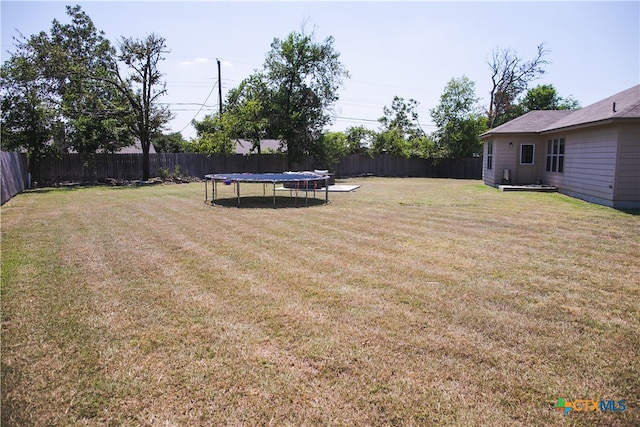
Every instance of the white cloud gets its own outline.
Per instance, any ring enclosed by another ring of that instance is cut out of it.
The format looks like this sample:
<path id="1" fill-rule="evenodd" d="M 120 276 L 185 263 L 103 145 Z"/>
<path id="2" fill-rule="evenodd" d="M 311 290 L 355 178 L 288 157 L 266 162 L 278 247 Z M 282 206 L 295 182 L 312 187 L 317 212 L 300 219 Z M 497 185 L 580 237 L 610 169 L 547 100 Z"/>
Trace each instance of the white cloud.
<path id="1" fill-rule="evenodd" d="M 192 60 L 180 62 L 180 65 L 185 66 L 191 66 L 199 64 L 205 64 L 210 62 L 210 59 L 205 57 L 197 57 Z"/>

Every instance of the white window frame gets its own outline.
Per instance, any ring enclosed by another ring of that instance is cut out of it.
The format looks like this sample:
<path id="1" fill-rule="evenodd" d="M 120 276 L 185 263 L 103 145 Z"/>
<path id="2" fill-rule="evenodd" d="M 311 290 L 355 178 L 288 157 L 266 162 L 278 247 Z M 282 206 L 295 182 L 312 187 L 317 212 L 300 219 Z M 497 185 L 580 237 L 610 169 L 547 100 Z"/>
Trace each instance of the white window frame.
<path id="1" fill-rule="evenodd" d="M 564 137 L 563 137 L 549 139 L 547 140 L 546 157 L 546 164 L 545 168 L 546 172 L 564 174 L 564 167 L 566 151 L 566 142 Z"/>
<path id="2" fill-rule="evenodd" d="M 493 170 L 493 141 L 488 141 L 487 144 L 487 158 L 486 169 L 489 170 Z"/>
<path id="3" fill-rule="evenodd" d="M 520 165 L 534 165 L 535 163 L 535 144 L 531 143 L 528 143 L 524 144 L 524 143 L 520 145 Z M 531 158 L 531 162 L 523 162 L 523 148 L 526 146 L 531 146 L 532 148 Z"/>

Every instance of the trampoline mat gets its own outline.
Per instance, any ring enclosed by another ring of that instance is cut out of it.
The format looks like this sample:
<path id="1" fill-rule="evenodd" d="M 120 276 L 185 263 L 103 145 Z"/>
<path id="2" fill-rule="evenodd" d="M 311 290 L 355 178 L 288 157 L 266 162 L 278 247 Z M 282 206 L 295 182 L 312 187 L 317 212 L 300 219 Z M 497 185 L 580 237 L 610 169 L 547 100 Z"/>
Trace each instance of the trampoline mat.
<path id="1" fill-rule="evenodd" d="M 327 176 L 311 174 L 295 173 L 275 173 L 253 174 L 245 174 L 235 173 L 233 174 L 214 174 L 206 175 L 206 178 L 218 181 L 248 182 L 269 183 L 279 183 L 293 181 L 291 182 L 306 181 L 312 181 L 325 180 Z"/>

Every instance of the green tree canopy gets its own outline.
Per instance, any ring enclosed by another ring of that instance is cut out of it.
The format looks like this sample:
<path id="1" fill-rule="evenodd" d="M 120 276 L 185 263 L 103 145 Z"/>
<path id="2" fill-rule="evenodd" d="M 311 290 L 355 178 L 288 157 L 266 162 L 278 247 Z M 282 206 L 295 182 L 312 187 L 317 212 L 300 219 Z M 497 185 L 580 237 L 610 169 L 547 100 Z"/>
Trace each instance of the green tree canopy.
<path id="1" fill-rule="evenodd" d="M 322 42 L 315 41 L 313 33 L 308 35 L 303 32 L 291 32 L 285 39 L 274 39 L 264 65 L 264 73 L 268 87 L 269 113 L 270 128 L 286 145 L 290 164 L 299 160 L 302 155 L 315 152 L 313 145 L 318 143 L 321 132 L 331 119 L 329 109 L 338 99 L 338 90 L 348 73 L 339 59 L 339 53 L 335 50 L 333 37 L 328 37 Z"/>
<path id="2" fill-rule="evenodd" d="M 155 135 L 152 140 L 153 145 L 157 153 L 186 153 L 193 152 L 194 148 L 193 144 L 183 138 L 182 134 L 179 132 L 171 132 L 173 133 Z"/>
<path id="3" fill-rule="evenodd" d="M 67 144 L 79 153 L 90 154 L 99 151 L 113 152 L 124 146 L 132 144 L 133 140 L 128 124 L 130 113 L 125 99 L 117 89 L 104 80 L 114 76 L 109 64 L 114 62 L 115 50 L 102 32 L 98 31 L 89 16 L 78 6 L 67 6 L 67 13 L 72 23 L 64 24 L 54 19 L 49 38 L 34 39 L 40 56 L 45 59 L 43 71 L 46 77 L 51 79 L 53 91 L 61 100 L 62 115 L 66 118 Z"/>
<path id="4" fill-rule="evenodd" d="M 424 131 L 420 127 L 417 109 L 419 103 L 413 99 L 406 101 L 401 97 L 395 96 L 390 107 L 384 106 L 383 111 L 384 115 L 378 120 L 384 130 L 389 130 L 398 129 L 403 134 L 403 138 L 409 140 L 417 137 L 421 137 L 425 135 Z"/>
<path id="5" fill-rule="evenodd" d="M 413 156 L 427 157 L 429 155 L 431 140 L 421 128 L 417 111 L 418 103 L 414 98 L 406 101 L 401 97 L 395 96 L 390 107 L 384 106 L 383 111 L 384 115 L 378 120 L 381 125 L 381 129 L 379 133 L 375 134 L 371 148 L 371 154 L 380 154 L 384 153 L 408 157 Z"/>
<path id="6" fill-rule="evenodd" d="M 260 141 L 265 138 L 272 137 L 276 137 L 271 130 L 272 124 L 270 119 L 272 110 L 269 88 L 265 76 L 261 73 L 255 73 L 248 78 L 242 81 L 238 87 L 230 90 L 227 97 L 227 102 L 224 110 L 227 115 L 233 119 L 229 137 L 244 139 L 252 142 L 252 147 L 250 151 L 254 151 L 260 154 L 261 150 Z"/>
<path id="7" fill-rule="evenodd" d="M 49 151 L 55 147 L 64 150 L 71 148 L 83 154 L 89 154 L 98 151 L 114 151 L 133 142 L 127 126 L 128 108 L 125 100 L 116 88 L 103 81 L 113 75 L 109 68 L 115 51 L 103 34 L 96 29 L 91 20 L 78 6 L 67 6 L 67 14 L 72 22 L 64 24 L 54 19 L 50 33 L 41 32 L 28 38 L 15 39 L 17 50 L 3 66 L 3 111 L 15 110 L 3 115 L 3 135 L 10 145 L 24 148 L 33 153 Z M 28 143 L 15 143 L 19 139 L 24 139 L 27 121 L 32 124 Z M 37 138 L 33 133 L 37 122 L 40 130 Z"/>
<path id="8" fill-rule="evenodd" d="M 501 117 L 500 121 L 505 123 L 529 112 L 535 110 L 571 110 L 580 108 L 580 103 L 576 100 L 570 97 L 564 98 L 558 94 L 554 86 L 550 84 L 540 85 L 527 91 L 520 101 L 512 107 L 510 111 Z"/>
<path id="9" fill-rule="evenodd" d="M 351 127 L 348 127 L 345 132 L 346 142 L 347 145 L 345 154 L 358 154 L 367 152 L 370 147 L 371 147 L 375 133 L 374 131 L 368 129 L 363 126 L 355 126 Z"/>
<path id="10" fill-rule="evenodd" d="M 0 70 L 1 122 L 1 141 L 2 150 L 26 150 L 30 160 L 34 161 L 45 154 L 51 147 L 48 143 L 61 126 L 55 105 L 42 95 L 42 84 L 38 67 L 32 51 L 20 48 L 19 53 L 13 56 L 3 64 Z"/>
<path id="11" fill-rule="evenodd" d="M 570 97 L 564 98 L 558 94 L 554 86 L 550 84 L 540 85 L 529 90 L 519 103 L 524 113 L 534 110 L 572 110 L 580 108 L 580 103 L 576 100 Z"/>
<path id="12" fill-rule="evenodd" d="M 372 155 L 386 154 L 398 156 L 409 157 L 411 154 L 411 144 L 406 139 L 401 129 L 397 128 L 389 129 L 382 130 L 374 135 L 373 141 L 370 150 Z"/>
<path id="13" fill-rule="evenodd" d="M 320 136 L 320 143 L 316 146 L 317 152 L 315 154 L 317 158 L 322 159 L 329 168 L 332 168 L 339 163 L 340 159 L 347 154 L 348 146 L 347 136 L 342 132 L 326 132 Z"/>
<path id="14" fill-rule="evenodd" d="M 103 151 L 112 152 L 133 142 L 133 135 L 140 140 L 144 156 L 142 178 L 149 179 L 149 150 L 152 136 L 158 134 L 171 116 L 167 107 L 159 105 L 158 101 L 165 91 L 158 65 L 167 51 L 163 37 L 152 34 L 141 40 L 123 37 L 117 51 L 95 26 L 87 14 L 78 6 L 67 6 L 67 14 L 72 22 L 64 24 L 54 19 L 50 33 L 43 32 L 18 41 L 16 53 L 2 66 L 3 138 L 7 137 L 7 146 L 23 147 L 33 154 L 43 152 L 53 145 L 87 154 Z M 20 108 L 20 113 L 4 113 L 9 108 Z"/>
<path id="15" fill-rule="evenodd" d="M 338 90 L 348 73 L 339 59 L 339 54 L 333 46 L 334 40 L 331 36 L 321 42 L 315 41 L 314 34 L 307 34 L 303 32 L 291 32 L 285 39 L 274 39 L 261 72 L 256 72 L 241 82 L 239 86 L 229 91 L 224 111 L 197 123 L 199 145 L 201 150 L 212 149 L 223 153 L 227 148 L 228 140 L 240 138 L 252 141 L 254 151 L 260 152 L 260 140 L 265 138 L 280 139 L 288 154 L 289 166 L 300 160 L 302 155 L 328 156 L 327 161 L 334 157 L 333 136 L 322 138 L 322 130 L 331 120 L 330 108 L 338 98 Z M 217 136 L 210 136 L 210 132 L 218 132 Z M 318 146 L 325 143 L 333 146 L 329 147 Z"/>
<path id="16" fill-rule="evenodd" d="M 465 76 L 459 78 L 453 78 L 448 82 L 437 106 L 430 111 L 433 120 L 437 128 L 434 135 L 440 157 L 470 157 L 482 151 L 479 135 L 486 130 L 486 119 L 481 113 L 477 105 L 478 99 L 475 94 L 475 83 Z"/>
<path id="17" fill-rule="evenodd" d="M 222 114 L 209 115 L 204 117 L 202 121 L 193 120 L 192 123 L 197 133 L 197 137 L 193 143 L 196 152 L 204 154 L 230 154 L 234 152 L 235 148 L 235 144 L 231 135 L 235 127 L 234 118 L 232 115 L 223 112 Z"/>

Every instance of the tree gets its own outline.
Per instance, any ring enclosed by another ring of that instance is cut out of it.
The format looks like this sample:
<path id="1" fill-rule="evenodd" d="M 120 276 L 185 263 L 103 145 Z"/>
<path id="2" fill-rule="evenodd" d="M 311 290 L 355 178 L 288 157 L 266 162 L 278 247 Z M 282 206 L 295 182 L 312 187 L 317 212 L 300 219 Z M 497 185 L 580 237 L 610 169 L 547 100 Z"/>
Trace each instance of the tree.
<path id="1" fill-rule="evenodd" d="M 400 128 L 393 128 L 380 131 L 374 135 L 372 145 L 370 150 L 372 155 L 386 154 L 398 156 L 409 157 L 411 154 L 411 145 L 405 138 Z"/>
<path id="2" fill-rule="evenodd" d="M 3 64 L 0 70 L 1 122 L 1 135 L 0 139 L 2 150 L 26 150 L 30 165 L 52 148 L 50 142 L 60 127 L 55 108 L 42 94 L 42 83 L 38 67 L 32 51 L 27 50 L 19 46 L 19 53 L 13 56 Z"/>
<path id="3" fill-rule="evenodd" d="M 54 19 L 50 35 L 42 32 L 18 43 L 14 60 L 3 66 L 3 129 L 3 133 L 12 145 L 26 133 L 28 122 L 32 133 L 38 128 L 38 138 L 31 137 L 29 150 L 37 152 L 35 144 L 51 146 L 51 140 L 65 148 L 70 147 L 81 153 L 90 154 L 100 151 L 112 152 L 131 143 L 133 134 L 140 140 L 143 151 L 143 179 L 149 179 L 149 150 L 152 137 L 160 132 L 171 116 L 167 107 L 160 106 L 157 100 L 166 92 L 157 66 L 166 50 L 163 38 L 152 34 L 141 40 L 122 38 L 118 55 L 102 32 L 97 31 L 91 19 L 77 6 L 67 6 L 67 13 L 71 19 L 71 24 L 62 24 Z M 21 120 L 17 114 L 4 113 L 4 108 L 21 107 L 23 116 Z M 124 77 L 119 68 L 123 63 L 131 71 Z M 25 115 L 31 115 L 28 121 Z"/>
<path id="4" fill-rule="evenodd" d="M 234 119 L 232 115 L 223 112 L 222 114 L 209 115 L 204 117 L 200 122 L 193 120 L 192 124 L 195 128 L 197 132 L 197 137 L 193 144 L 196 152 L 204 154 L 211 154 L 215 153 L 222 154 L 230 154 L 234 152 L 235 146 L 234 142 L 231 136 L 234 125 Z"/>
<path id="5" fill-rule="evenodd" d="M 149 153 L 152 137 L 161 131 L 172 116 L 167 106 L 160 105 L 158 99 L 166 93 L 166 85 L 162 80 L 163 75 L 159 70 L 159 63 L 164 59 L 163 55 L 167 52 L 164 38 L 153 33 L 142 39 L 122 38 L 119 44 L 119 53 L 116 60 L 110 64 L 116 75 L 115 81 L 108 78 L 104 80 L 114 85 L 127 99 L 133 118 L 130 125 L 135 135 L 140 141 L 143 153 L 143 181 L 150 178 L 150 170 Z M 119 66 L 120 61 L 130 69 L 130 74 L 124 77 Z"/>
<path id="6" fill-rule="evenodd" d="M 550 84 L 540 85 L 529 90 L 520 102 L 519 105 L 524 113 L 535 110 L 572 110 L 580 108 L 580 103 L 576 100 L 570 97 L 564 98 L 559 96 L 554 86 Z"/>
<path id="7" fill-rule="evenodd" d="M 16 112 L 3 114 L 3 136 L 15 142 L 19 134 L 12 131 L 20 119 L 24 122 L 18 126 L 25 135 L 26 115 L 30 115 L 31 133 L 28 151 L 37 152 L 35 144 L 50 147 L 54 145 L 73 149 L 82 154 L 91 155 L 97 151 L 112 152 L 133 142 L 133 134 L 139 138 L 144 153 L 143 178 L 149 178 L 149 150 L 151 137 L 159 132 L 171 116 L 167 108 L 158 106 L 157 100 L 165 90 L 155 90 L 161 79 L 157 66 L 165 51 L 164 40 L 156 35 L 148 36 L 144 41 L 122 38 L 119 56 L 102 32 L 98 31 L 89 17 L 77 6 L 67 6 L 67 14 L 72 20 L 66 25 L 54 19 L 50 34 L 42 32 L 20 42 L 14 60 L 3 66 L 3 109 L 19 107 L 23 118 L 19 119 Z M 132 71 L 128 76 L 122 77 L 119 68 L 123 63 Z M 39 135 L 33 136 L 37 126 Z"/>
<path id="8" fill-rule="evenodd" d="M 395 96 L 389 109 L 386 105 L 383 109 L 384 116 L 378 119 L 381 125 L 381 129 L 380 133 L 376 134 L 373 140 L 372 153 L 377 154 L 385 153 L 407 157 L 412 156 L 426 156 L 426 148 L 429 144 L 429 139 L 419 124 L 419 119 L 417 110 L 418 102 L 412 99 L 405 101 L 402 97 Z"/>
<path id="9" fill-rule="evenodd" d="M 560 97 L 553 85 L 548 84 L 546 85 L 540 85 L 534 88 L 528 90 L 524 97 L 516 104 L 514 104 L 511 110 L 500 118 L 500 123 L 505 123 L 518 117 L 530 111 L 537 110 L 570 110 L 580 108 L 580 103 L 570 97 L 564 98 Z"/>
<path id="10" fill-rule="evenodd" d="M 493 128 L 502 123 L 501 117 L 510 112 L 517 97 L 528 88 L 529 83 L 541 77 L 545 72 L 544 67 L 549 62 L 544 58 L 548 52 L 545 48 L 543 43 L 537 47 L 537 53 L 534 59 L 526 61 L 519 57 L 516 52 L 509 48 L 505 49 L 497 48 L 493 50 L 492 57 L 488 64 L 491 70 L 492 88 L 490 94 L 490 101 L 488 115 L 489 127 Z"/>
<path id="11" fill-rule="evenodd" d="M 193 152 L 194 148 L 192 144 L 189 141 L 185 140 L 180 132 L 173 132 L 168 134 L 163 134 L 155 136 L 152 141 L 152 142 L 157 153 L 186 153 Z"/>
<path id="12" fill-rule="evenodd" d="M 453 78 L 448 82 L 437 106 L 429 112 L 437 128 L 434 134 L 440 157 L 449 157 L 453 158 L 470 157 L 481 151 L 481 143 L 478 136 L 486 129 L 486 118 L 480 113 L 477 103 L 479 99 L 475 94 L 475 83 L 465 76 L 459 78 Z"/>
<path id="13" fill-rule="evenodd" d="M 340 159 L 346 155 L 348 144 L 346 136 L 343 132 L 326 132 L 320 136 L 320 142 L 317 146 L 317 150 L 314 154 L 320 159 L 326 163 L 326 165 L 332 167 L 339 163 Z"/>
<path id="14" fill-rule="evenodd" d="M 9 145 L 20 146 L 37 155 L 56 149 L 64 151 L 71 148 L 82 154 L 91 154 L 97 151 L 114 151 L 133 142 L 126 126 L 127 107 L 124 99 L 116 89 L 93 76 L 99 76 L 105 79 L 110 75 L 109 64 L 115 52 L 102 32 L 98 32 L 90 18 L 77 6 L 73 7 L 67 6 L 67 14 L 72 21 L 67 25 L 54 20 L 49 34 L 43 31 L 28 38 L 15 39 L 17 51 L 3 66 L 3 134 Z M 16 138 L 27 129 L 25 125 L 29 115 L 31 126 L 31 134 L 27 143 L 16 143 Z M 37 122 L 40 129 L 38 137 L 32 133 Z"/>
<path id="15" fill-rule="evenodd" d="M 238 87 L 231 90 L 228 95 L 225 111 L 233 120 L 232 126 L 230 130 L 231 137 L 249 140 L 253 143 L 251 150 L 261 154 L 261 140 L 269 135 L 271 126 L 269 118 L 270 106 L 270 96 L 266 80 L 264 74 L 257 73 L 242 81 Z"/>
<path id="16" fill-rule="evenodd" d="M 338 99 L 338 90 L 344 78 L 348 77 L 348 73 L 339 59 L 339 53 L 335 50 L 333 37 L 328 37 L 321 43 L 315 42 L 313 34 L 308 35 L 303 33 L 292 32 L 283 40 L 276 38 L 271 45 L 271 50 L 267 55 L 264 67 L 268 86 L 270 111 L 269 118 L 272 130 L 286 144 L 290 168 L 303 155 L 313 152 L 313 145 L 317 143 L 323 127 L 332 120 L 328 110 Z"/>
<path id="17" fill-rule="evenodd" d="M 289 169 L 306 154 L 319 156 L 330 152 L 317 145 L 322 143 L 322 129 L 332 119 L 329 110 L 338 98 L 337 92 L 344 78 L 349 74 L 339 60 L 339 54 L 333 47 L 333 38 L 329 37 L 321 43 L 314 40 L 314 34 L 305 34 L 303 29 L 302 33 L 292 32 L 284 40 L 274 39 L 261 72 L 256 72 L 229 92 L 223 114 L 218 120 L 216 132 L 225 132 L 224 137 L 218 135 L 217 144 L 203 144 L 203 149 L 209 146 L 215 149 L 224 149 L 223 139 L 240 138 L 250 140 L 254 150 L 260 153 L 260 141 L 265 138 L 280 139 L 288 154 Z M 208 132 L 204 128 L 199 140 Z M 206 137 L 207 141 L 211 141 L 211 137 Z"/>
<path id="18" fill-rule="evenodd" d="M 346 150 L 345 154 L 356 154 L 365 153 L 371 147 L 375 132 L 366 128 L 363 126 L 357 126 L 353 127 L 348 127 L 345 132 L 346 142 Z"/>
<path id="19" fill-rule="evenodd" d="M 383 110 L 384 116 L 378 119 L 383 129 L 388 130 L 396 129 L 400 130 L 404 138 L 408 140 L 426 135 L 420 126 L 417 112 L 418 102 L 410 98 L 407 102 L 402 98 L 395 95 L 390 108 L 384 105 Z"/>
<path id="20" fill-rule="evenodd" d="M 133 141 L 131 133 L 127 125 L 129 114 L 125 97 L 114 87 L 104 80 L 115 77 L 109 65 L 114 61 L 115 50 L 101 32 L 97 30 L 89 16 L 81 10 L 80 6 L 67 6 L 67 14 L 71 19 L 71 23 L 63 24 L 54 19 L 50 36 L 31 39 L 44 63 L 42 71 L 51 82 L 52 91 L 51 96 L 59 97 L 61 114 L 65 117 L 67 144 L 81 154 L 90 155 L 98 151 L 114 152 L 124 146 L 131 145 Z"/>

